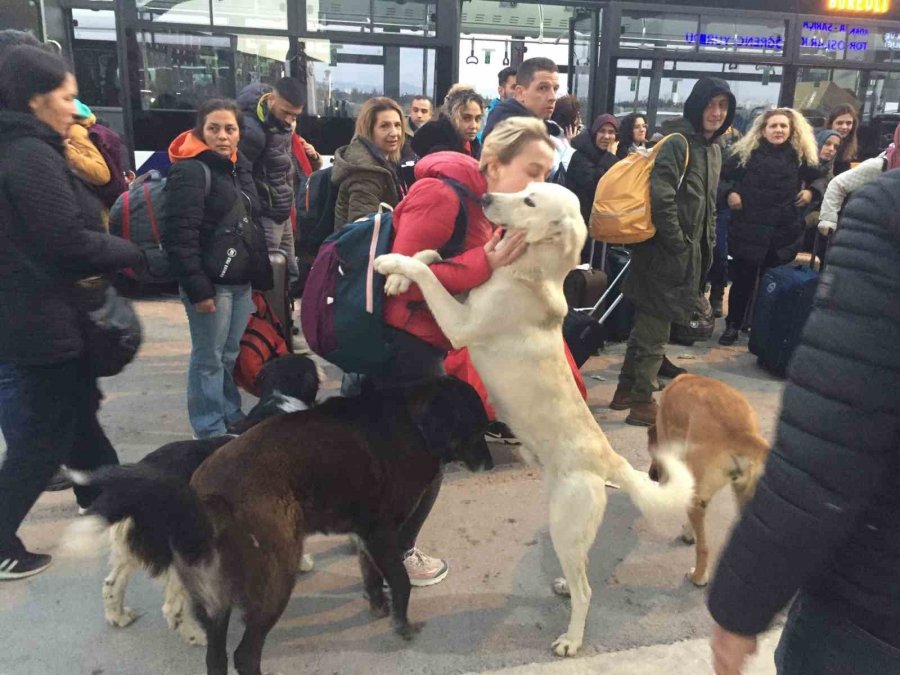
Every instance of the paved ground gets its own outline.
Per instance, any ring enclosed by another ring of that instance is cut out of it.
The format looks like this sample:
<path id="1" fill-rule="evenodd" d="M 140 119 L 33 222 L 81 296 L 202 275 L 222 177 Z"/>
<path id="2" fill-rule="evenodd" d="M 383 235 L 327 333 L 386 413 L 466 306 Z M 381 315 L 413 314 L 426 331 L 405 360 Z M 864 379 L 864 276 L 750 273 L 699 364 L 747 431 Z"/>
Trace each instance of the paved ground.
<path id="1" fill-rule="evenodd" d="M 692 561 L 692 550 L 674 540 L 676 532 L 658 533 L 649 529 L 625 494 L 611 489 L 608 510 L 591 556 L 589 574 L 594 592 L 584 648 L 577 659 L 560 661 L 551 655 L 548 644 L 566 627 L 568 604 L 551 593 L 549 583 L 560 572 L 547 533 L 546 510 L 539 469 L 523 466 L 509 450 L 497 451 L 498 468 L 488 474 L 451 473 L 420 540 L 424 550 L 448 558 L 452 572 L 441 585 L 413 591 L 410 618 L 426 622 L 422 633 L 409 645 L 392 635 L 388 620 L 370 620 L 354 558 L 344 537 L 314 537 L 309 545 L 316 558 L 316 570 L 299 578 L 292 601 L 266 644 L 264 668 L 282 673 L 458 673 L 475 672 L 530 673 L 710 673 L 707 643 L 711 623 L 704 607 L 704 594 L 683 579 Z M 104 625 L 99 587 L 107 569 L 103 557 L 92 560 L 57 559 L 51 570 L 30 580 L 0 585 L 1 675 L 159 675 L 203 672 L 203 650 L 183 644 L 166 626 L 160 612 L 161 590 L 142 574 L 134 576 L 127 602 L 143 615 L 131 628 L 115 629 Z M 149 335 L 138 360 L 121 375 L 103 383 L 107 396 L 101 418 L 123 461 L 135 461 L 164 442 L 190 437 L 184 406 L 184 383 L 189 345 L 183 311 L 177 299 L 142 301 L 139 308 Z M 772 435 L 783 383 L 757 369 L 743 342 L 730 349 L 710 343 L 692 348 L 670 346 L 670 358 L 694 372 L 711 375 L 737 386 L 748 396 L 761 417 L 764 433 Z M 611 397 L 624 348 L 616 344 L 585 367 L 592 408 L 614 447 L 638 468 L 647 468 L 646 431 L 623 424 L 624 415 L 604 407 Z M 20 532 L 30 549 L 54 553 L 63 528 L 76 517 L 72 494 L 45 493 Z M 717 557 L 735 513 L 729 495 L 723 493 L 713 502 L 708 519 L 713 559 Z M 767 637 L 752 673 L 769 673 L 777 630 Z M 330 369 L 326 391 L 337 387 L 336 373 Z M 241 626 L 235 620 L 232 633 L 236 645 Z"/>

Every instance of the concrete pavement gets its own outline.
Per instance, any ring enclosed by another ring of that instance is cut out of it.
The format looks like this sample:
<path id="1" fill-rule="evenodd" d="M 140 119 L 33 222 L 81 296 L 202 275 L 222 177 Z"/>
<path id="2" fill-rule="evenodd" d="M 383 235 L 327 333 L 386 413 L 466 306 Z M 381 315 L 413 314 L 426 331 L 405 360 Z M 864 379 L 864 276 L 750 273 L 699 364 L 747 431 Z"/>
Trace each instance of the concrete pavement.
<path id="1" fill-rule="evenodd" d="M 370 620 L 353 551 L 344 537 L 313 537 L 308 546 L 317 559 L 315 571 L 299 577 L 292 601 L 267 642 L 263 668 L 282 673 L 596 673 L 710 673 L 707 640 L 712 625 L 704 606 L 704 593 L 684 580 L 694 552 L 676 541 L 677 528 L 664 534 L 652 531 L 623 492 L 610 489 L 608 511 L 591 554 L 589 576 L 594 591 L 584 647 L 577 658 L 561 662 L 550 654 L 549 643 L 566 628 L 569 604 L 551 593 L 550 582 L 560 572 L 547 532 L 546 504 L 538 469 L 521 465 L 508 448 L 497 452 L 500 466 L 489 474 L 450 473 L 419 544 L 426 552 L 447 558 L 452 569 L 443 584 L 413 591 L 409 616 L 426 624 L 412 644 L 393 636 L 388 620 Z M 56 559 L 51 570 L 30 580 L 0 584 L 0 625 L 4 638 L 0 658 L 0 675 L 149 674 L 203 673 L 203 649 L 186 645 L 167 629 L 160 613 L 162 590 L 142 573 L 134 576 L 127 602 L 143 616 L 127 629 L 110 628 L 104 622 L 99 588 L 108 568 L 102 555 L 92 560 Z M 107 396 L 101 418 L 123 461 L 135 461 L 165 442 L 191 436 L 184 408 L 184 383 L 189 345 L 183 309 L 175 298 L 139 302 L 148 337 L 138 360 L 122 374 L 103 383 Z M 737 386 L 747 395 L 761 417 L 764 434 L 772 435 L 783 383 L 757 369 L 744 341 L 729 349 L 710 343 L 692 348 L 670 346 L 669 357 L 694 372 L 711 375 Z M 605 408 L 612 394 L 624 347 L 615 344 L 585 367 L 592 409 L 614 447 L 638 468 L 647 468 L 646 430 L 624 425 L 624 415 Z M 71 492 L 45 493 L 19 533 L 30 549 L 54 553 L 64 527 L 77 516 Z M 709 509 L 708 525 L 712 555 L 715 561 L 735 515 L 729 494 L 722 493 Z M 770 660 L 778 630 L 765 638 L 753 675 L 775 672 Z M 326 392 L 337 388 L 337 372 L 329 368 Z M 237 645 L 241 626 L 233 620 L 230 647 Z"/>

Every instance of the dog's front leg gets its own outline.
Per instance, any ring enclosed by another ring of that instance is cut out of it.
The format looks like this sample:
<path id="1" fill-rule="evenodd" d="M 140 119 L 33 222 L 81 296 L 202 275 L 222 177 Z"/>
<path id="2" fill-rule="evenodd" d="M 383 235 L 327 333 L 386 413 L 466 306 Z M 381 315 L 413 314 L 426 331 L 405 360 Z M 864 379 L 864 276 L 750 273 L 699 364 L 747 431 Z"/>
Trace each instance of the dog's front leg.
<path id="1" fill-rule="evenodd" d="M 364 536 L 363 543 L 373 563 L 382 574 L 387 581 L 391 591 L 391 607 L 392 621 L 395 632 L 406 640 L 410 640 L 421 628 L 421 624 L 411 624 L 408 619 L 408 607 L 411 588 L 409 577 L 404 565 L 399 548 L 397 533 L 394 529 L 389 531 L 383 529 Z"/>
<path id="2" fill-rule="evenodd" d="M 471 337 L 468 330 L 471 313 L 470 308 L 456 300 L 442 285 L 428 266 L 417 259 L 397 254 L 385 254 L 375 259 L 375 269 L 382 274 L 399 274 L 409 278 L 418 285 L 432 314 L 443 332 L 450 341 L 454 348 L 466 347 Z"/>

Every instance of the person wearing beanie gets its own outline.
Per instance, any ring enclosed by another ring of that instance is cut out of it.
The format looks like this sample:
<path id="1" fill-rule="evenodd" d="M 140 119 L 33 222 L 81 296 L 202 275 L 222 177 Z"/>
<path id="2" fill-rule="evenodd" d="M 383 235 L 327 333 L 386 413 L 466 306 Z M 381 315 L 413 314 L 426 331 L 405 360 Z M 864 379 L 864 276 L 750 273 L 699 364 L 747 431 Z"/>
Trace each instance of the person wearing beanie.
<path id="1" fill-rule="evenodd" d="M 727 82 L 717 78 L 701 78 L 695 85 L 684 106 L 684 116 L 665 123 L 662 130 L 668 135 L 678 135 L 664 141 L 658 152 L 650 177 L 650 207 L 656 233 L 651 239 L 633 246 L 630 269 L 623 285 L 623 294 L 635 305 L 635 318 L 617 388 L 610 406 L 614 410 L 630 410 L 626 423 L 648 427 L 656 422 L 657 405 L 651 396 L 658 388 L 658 375 L 672 323 L 687 323 L 696 309 L 698 298 L 704 291 L 706 275 L 711 263 L 715 229 L 716 193 L 721 163 L 721 149 L 716 139 L 728 129 L 734 118 L 736 102 Z"/>
<path id="2" fill-rule="evenodd" d="M 616 152 L 618 146 L 617 135 L 619 127 L 618 121 L 612 114 L 604 113 L 596 117 L 590 128 L 584 130 L 573 139 L 571 145 L 574 150 L 566 175 L 566 187 L 578 196 L 585 224 L 589 221 L 596 188 L 600 179 L 618 160 Z"/>

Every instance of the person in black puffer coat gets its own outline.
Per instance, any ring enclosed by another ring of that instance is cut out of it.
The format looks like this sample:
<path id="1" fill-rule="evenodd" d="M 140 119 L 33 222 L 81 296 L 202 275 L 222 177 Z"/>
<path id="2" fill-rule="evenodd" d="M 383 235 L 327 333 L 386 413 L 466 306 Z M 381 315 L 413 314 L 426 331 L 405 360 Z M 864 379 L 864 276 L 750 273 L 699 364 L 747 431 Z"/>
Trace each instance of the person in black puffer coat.
<path id="1" fill-rule="evenodd" d="M 566 187 L 578 196 L 583 217 L 586 225 L 589 221 L 597 185 L 600 179 L 618 160 L 616 153 L 619 144 L 616 138 L 618 127 L 618 121 L 612 114 L 599 114 L 589 129 L 585 129 L 572 140 L 573 154 L 566 172 Z"/>
<path id="2" fill-rule="evenodd" d="M 802 242 L 803 230 L 802 211 L 815 197 L 810 186 L 821 174 L 818 164 L 818 149 L 811 128 L 801 114 L 791 109 L 783 108 L 770 110 L 757 117 L 748 133 L 735 145 L 721 172 L 721 179 L 732 216 L 728 234 L 729 253 L 735 261 L 735 274 L 728 299 L 729 311 L 724 332 L 719 341 L 722 345 L 731 345 L 737 340 L 760 270 L 788 263 L 793 260 Z"/>
<path id="3" fill-rule="evenodd" d="M 241 132 L 240 152 L 252 165 L 252 172 L 261 204 L 260 221 L 265 232 L 269 250 L 281 250 L 287 258 L 289 283 L 295 289 L 300 276 L 296 256 L 293 231 L 290 215 L 300 174 L 292 154 L 292 139 L 298 116 L 302 113 L 305 102 L 305 92 L 302 84 L 295 78 L 285 77 L 277 81 L 274 86 L 260 83 L 248 85 L 237 95 L 237 103 L 244 114 Z M 311 160 L 319 156 L 310 145 L 306 150 Z"/>
<path id="4" fill-rule="evenodd" d="M 105 292 L 104 284 L 86 278 L 144 264 L 140 249 L 129 242 L 102 232 L 101 205 L 66 165 L 64 140 L 75 115 L 76 80 L 61 59 L 39 47 L 25 46 L 6 51 L 0 63 L 0 425 L 7 448 L 0 472 L 0 581 L 38 574 L 50 564 L 50 556 L 28 552 L 16 535 L 18 527 L 61 463 L 86 471 L 119 461 L 96 416 L 102 396 L 84 353 L 83 316 Z M 88 508 L 97 489 L 76 485 L 75 496 L 80 508 Z"/>
<path id="5" fill-rule="evenodd" d="M 436 152 L 445 151 L 454 151 L 479 159 L 481 154 L 481 144 L 477 139 L 484 113 L 485 103 L 482 97 L 469 87 L 464 85 L 457 85 L 446 95 L 439 118 L 422 125 L 415 133 L 410 142 L 411 147 L 420 158 Z"/>
<path id="6" fill-rule="evenodd" d="M 894 675 L 900 672 L 900 349 L 900 170 L 888 172 L 856 193 L 847 205 L 818 286 L 815 304 L 791 363 L 774 447 L 752 501 L 746 506 L 719 563 L 709 596 L 709 610 L 718 624 L 712 641 L 720 673 L 738 673 L 742 658 L 755 647 L 756 635 L 767 628 L 777 612 L 797 593 L 775 656 L 779 675 L 845 674 Z"/>
<path id="7" fill-rule="evenodd" d="M 251 295 L 251 284 L 261 290 L 272 288 L 272 274 L 262 232 L 252 219 L 258 214 L 259 204 L 253 181 L 237 153 L 241 112 L 233 101 L 214 99 L 203 104 L 198 112 L 196 127 L 179 135 L 168 148 L 172 163 L 166 187 L 168 193 L 167 218 L 163 234 L 163 242 L 178 276 L 181 295 L 188 317 L 192 343 L 187 390 L 189 419 L 196 438 L 209 438 L 225 434 L 231 426 L 243 420 L 240 395 L 232 375 L 240 347 L 240 341 L 254 306 Z M 250 217 L 247 248 L 218 250 L 214 234 L 224 226 L 233 228 L 245 214 Z M 228 264 L 248 263 L 245 272 L 225 282 L 217 282 L 209 268 L 220 269 L 227 257 Z M 206 195 L 207 175 L 204 164 L 210 177 L 210 189 Z"/>

